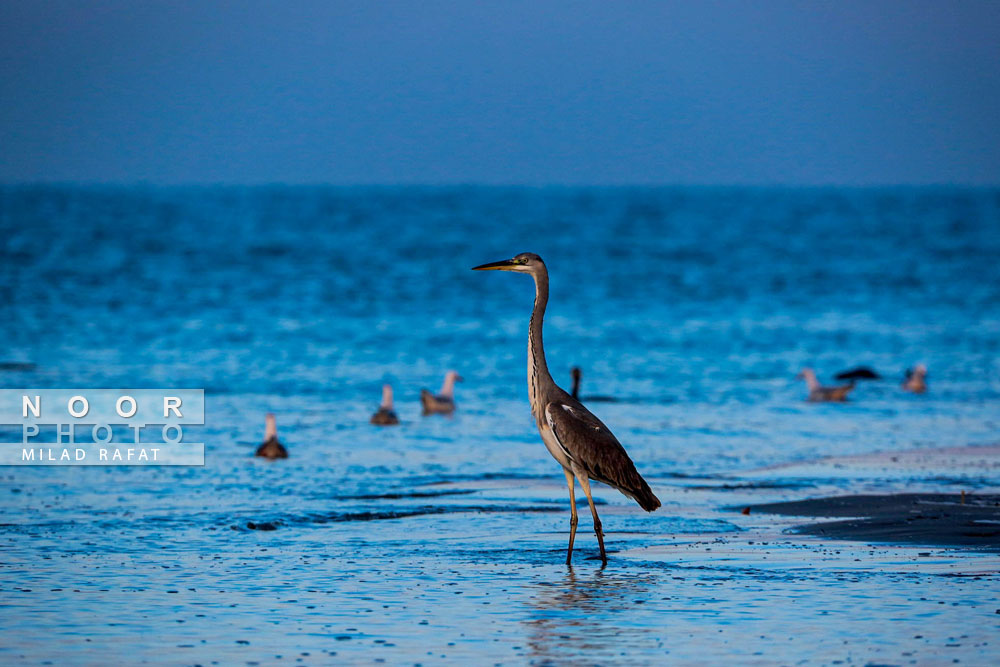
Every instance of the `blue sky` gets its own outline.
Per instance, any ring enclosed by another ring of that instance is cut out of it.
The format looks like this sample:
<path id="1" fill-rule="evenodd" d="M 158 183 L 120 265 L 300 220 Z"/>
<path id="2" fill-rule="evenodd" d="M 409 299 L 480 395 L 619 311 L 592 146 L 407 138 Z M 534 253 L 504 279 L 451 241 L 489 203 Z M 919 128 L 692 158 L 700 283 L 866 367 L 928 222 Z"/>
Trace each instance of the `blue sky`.
<path id="1" fill-rule="evenodd" d="M 1000 184 L 1000 2 L 422 2 L 35 2 L 0 0 L 0 182 L 65 181 L 195 183 L 779 184 Z"/>

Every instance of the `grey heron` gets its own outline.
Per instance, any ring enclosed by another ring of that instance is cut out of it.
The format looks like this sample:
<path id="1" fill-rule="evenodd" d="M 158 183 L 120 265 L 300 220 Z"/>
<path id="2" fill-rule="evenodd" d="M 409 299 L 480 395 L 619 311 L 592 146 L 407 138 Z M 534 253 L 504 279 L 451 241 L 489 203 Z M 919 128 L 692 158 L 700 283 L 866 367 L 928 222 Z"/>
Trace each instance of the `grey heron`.
<path id="1" fill-rule="evenodd" d="M 836 386 L 824 386 L 820 384 L 813 369 L 809 368 L 805 368 L 796 376 L 800 379 L 805 379 L 809 390 L 808 400 L 811 402 L 842 402 L 847 400 L 848 393 L 854 389 L 855 385 L 853 380 L 849 384 Z"/>
<path id="2" fill-rule="evenodd" d="M 906 391 L 914 393 L 925 393 L 927 389 L 926 379 L 927 375 L 927 369 L 925 365 L 921 363 L 912 368 L 907 370 L 904 381 L 901 387 Z"/>
<path id="3" fill-rule="evenodd" d="M 391 384 L 384 384 L 382 388 L 382 399 L 378 411 L 373 414 L 369 423 L 376 425 L 399 425 L 399 420 L 393 408 L 393 394 Z"/>
<path id="4" fill-rule="evenodd" d="M 462 377 L 454 370 L 449 370 L 446 374 L 441 390 L 437 395 L 432 394 L 428 389 L 421 389 L 421 401 L 424 416 L 432 414 L 449 414 L 453 413 L 455 409 L 454 390 L 455 382 L 459 382 L 463 381 Z"/>
<path id="5" fill-rule="evenodd" d="M 563 468 L 571 502 L 571 515 L 567 565 L 571 560 L 578 519 L 575 499 L 574 480 L 579 482 L 588 500 L 603 565 L 607 562 L 601 523 L 591 494 L 590 479 L 607 484 L 633 499 L 645 510 L 650 512 L 660 507 L 661 503 L 637 470 L 624 448 L 608 428 L 584 406 L 554 382 L 547 367 L 542 340 L 543 320 L 549 294 L 549 284 L 546 266 L 538 254 L 522 253 L 513 258 L 477 266 L 472 270 L 495 270 L 525 273 L 533 277 L 536 291 L 533 312 L 529 323 L 527 377 L 531 411 L 543 441 L 549 452 Z"/>
<path id="6" fill-rule="evenodd" d="M 266 426 L 264 442 L 257 449 L 255 455 L 272 460 L 280 458 L 288 458 L 287 450 L 277 438 L 276 423 L 275 417 L 273 413 L 266 414 Z"/>

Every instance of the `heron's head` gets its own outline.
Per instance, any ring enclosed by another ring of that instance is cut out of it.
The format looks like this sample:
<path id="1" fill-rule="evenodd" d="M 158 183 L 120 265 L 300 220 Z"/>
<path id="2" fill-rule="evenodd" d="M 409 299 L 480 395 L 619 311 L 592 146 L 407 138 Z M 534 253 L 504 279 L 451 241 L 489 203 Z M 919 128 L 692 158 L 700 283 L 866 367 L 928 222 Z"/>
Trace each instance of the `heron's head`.
<path id="1" fill-rule="evenodd" d="M 493 262 L 474 267 L 473 270 L 495 270 L 528 273 L 533 274 L 542 270 L 545 268 L 544 262 L 537 254 L 531 253 L 520 253 L 511 259 Z"/>
<path id="2" fill-rule="evenodd" d="M 450 380 L 452 382 L 463 382 L 464 378 L 457 373 L 457 372 L 453 370 L 449 370 L 446 374 L 446 380 Z"/>
<path id="3" fill-rule="evenodd" d="M 816 376 L 814 370 L 811 368 L 803 368 L 800 372 L 796 377 L 798 379 L 811 379 L 815 380 Z"/>
<path id="4" fill-rule="evenodd" d="M 582 370 L 578 367 L 573 367 L 571 370 L 571 375 L 573 380 L 577 382 L 579 381 L 582 375 Z"/>

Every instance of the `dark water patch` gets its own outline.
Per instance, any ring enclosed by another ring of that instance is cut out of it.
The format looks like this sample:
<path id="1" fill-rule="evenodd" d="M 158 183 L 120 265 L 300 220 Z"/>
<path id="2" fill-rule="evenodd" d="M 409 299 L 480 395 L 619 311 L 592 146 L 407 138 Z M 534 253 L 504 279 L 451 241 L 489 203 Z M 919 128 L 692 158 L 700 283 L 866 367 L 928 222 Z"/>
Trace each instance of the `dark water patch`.
<path id="1" fill-rule="evenodd" d="M 871 542 L 967 547 L 992 550 L 1000 549 L 1000 494 L 895 494 L 891 495 L 856 495 L 757 505 L 751 505 L 749 511 L 794 516 L 827 517 L 852 517 L 844 520 L 796 526 L 793 532 L 837 539 Z"/>
<path id="2" fill-rule="evenodd" d="M 25 362 L 0 362 L 0 371 L 17 372 L 30 372 L 36 370 L 37 366 L 35 363 Z"/>
<path id="3" fill-rule="evenodd" d="M 693 490 L 728 491 L 753 490 L 760 489 L 797 489 L 814 488 L 815 484 L 808 481 L 799 481 L 792 480 L 788 481 L 769 481 L 734 483 L 726 483 L 715 485 L 710 484 L 694 485 L 686 485 L 682 488 Z"/>
<path id="4" fill-rule="evenodd" d="M 271 531 L 277 530 L 280 523 L 268 522 L 254 523 L 256 522 L 247 522 L 246 528 L 250 530 Z"/>
<path id="5" fill-rule="evenodd" d="M 232 530 L 257 530 L 261 528 L 249 528 L 250 524 L 259 525 L 270 525 L 276 527 L 298 525 L 321 525 L 330 523 L 382 521 L 433 515 L 476 513 L 480 514 L 527 513 L 543 513 L 563 511 L 563 508 L 554 505 L 548 506 L 514 506 L 464 505 L 462 506 L 427 506 L 409 509 L 389 510 L 373 510 L 346 512 L 320 513 L 289 515 L 263 521 L 244 521 L 231 525 Z"/>
<path id="6" fill-rule="evenodd" d="M 969 511 L 931 513 L 911 516 L 875 517 L 798 526 L 792 530 L 797 533 L 845 540 L 882 543 L 961 547 L 1000 551 L 1000 512 L 994 513 L 991 519 L 981 521 L 969 517 Z"/>
<path id="7" fill-rule="evenodd" d="M 678 479 L 727 479 L 723 474 L 714 474 L 710 473 L 700 474 L 692 474 L 675 471 L 674 472 L 658 473 L 655 478 Z"/>
<path id="8" fill-rule="evenodd" d="M 304 525 L 320 525 L 330 523 L 380 521 L 431 515 L 473 513 L 485 514 L 558 512 L 568 510 L 561 502 L 548 505 L 539 499 L 535 505 L 513 504 L 485 505 L 425 505 L 416 507 L 293 514 L 278 514 L 265 519 L 253 517 L 242 518 L 235 523 L 231 514 L 223 515 L 216 512 L 207 512 L 141 517 L 132 517 L 123 515 L 95 520 L 74 520 L 16 524 L 12 523 L 0 523 L 0 534 L 45 535 L 79 532 L 90 534 L 105 534 L 125 530 L 131 531 L 200 528 L 215 530 L 220 527 L 229 527 L 235 530 L 273 530 L 283 526 Z"/>
<path id="9" fill-rule="evenodd" d="M 445 477 L 439 476 L 416 476 L 408 478 L 409 482 L 416 486 L 429 486 L 482 481 L 507 481 L 542 480 L 553 479 L 555 475 L 496 471 L 477 474 L 456 474 Z"/>
<path id="10" fill-rule="evenodd" d="M 997 486 L 1000 481 L 995 477 L 991 479 L 984 477 L 941 476 L 926 477 L 927 481 L 947 486 L 959 486 L 967 489 L 970 487 L 982 487 Z"/>
<path id="11" fill-rule="evenodd" d="M 971 511 L 980 511 L 988 513 L 1000 512 L 1000 494 L 961 494 L 905 493 L 884 495 L 852 495 L 752 505 L 751 510 L 755 512 L 797 516 L 830 517 L 842 517 L 876 516 L 886 514 L 898 514 L 922 510 L 929 507 L 940 508 L 965 508 Z M 743 508 L 730 507 L 731 511 Z"/>
<path id="12" fill-rule="evenodd" d="M 474 494 L 476 489 L 454 489 L 452 490 L 397 492 L 390 492 L 379 494 L 346 495 L 330 496 L 329 498 L 335 500 L 398 500 L 409 499 L 430 498 Z"/>

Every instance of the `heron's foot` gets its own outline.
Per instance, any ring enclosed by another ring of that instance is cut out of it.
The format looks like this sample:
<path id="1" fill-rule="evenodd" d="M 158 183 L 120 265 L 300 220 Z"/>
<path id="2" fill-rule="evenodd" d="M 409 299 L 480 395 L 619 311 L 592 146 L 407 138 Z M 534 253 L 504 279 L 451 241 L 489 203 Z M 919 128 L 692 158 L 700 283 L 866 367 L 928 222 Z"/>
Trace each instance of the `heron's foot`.
<path id="1" fill-rule="evenodd" d="M 598 540 L 600 551 L 600 557 L 602 561 L 602 564 L 607 565 L 607 559 L 603 536 L 602 525 L 600 521 L 595 521 L 595 533 Z"/>

